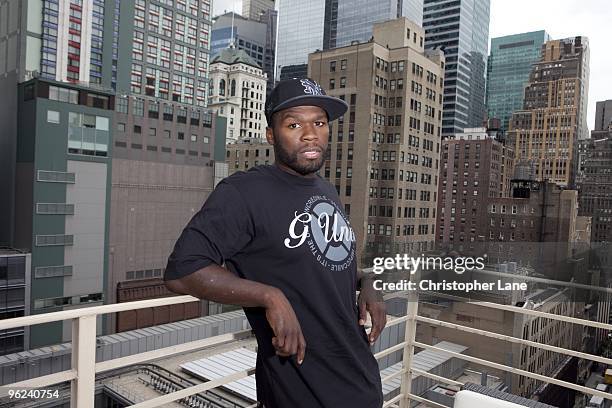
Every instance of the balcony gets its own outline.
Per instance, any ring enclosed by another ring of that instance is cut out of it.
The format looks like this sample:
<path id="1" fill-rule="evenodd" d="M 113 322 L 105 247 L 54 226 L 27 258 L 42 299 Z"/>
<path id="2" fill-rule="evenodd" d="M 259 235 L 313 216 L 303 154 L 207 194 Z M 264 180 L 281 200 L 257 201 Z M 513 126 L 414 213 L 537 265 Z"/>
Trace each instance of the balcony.
<path id="1" fill-rule="evenodd" d="M 0 331 L 45 323 L 72 320 L 72 349 L 69 369 L 9 384 L 2 384 L 0 391 L 0 407 L 11 390 L 28 388 L 61 390 L 71 407 L 93 407 L 100 377 L 121 371 L 123 380 L 131 375 L 137 377 L 149 387 L 148 398 L 135 394 L 126 382 L 110 381 L 105 384 L 118 395 L 122 395 L 127 405 L 140 408 L 166 406 L 210 407 L 205 396 L 209 392 L 233 384 L 254 374 L 255 366 L 234 367 L 228 372 L 207 378 L 206 382 L 192 383 L 166 370 L 161 373 L 157 362 L 161 359 L 184 357 L 185 353 L 197 352 L 226 347 L 232 343 L 253 341 L 250 329 L 242 329 L 163 347 L 144 352 L 103 360 L 96 352 L 101 340 L 96 338 L 96 320 L 98 316 L 131 310 L 180 304 L 197 300 L 190 296 L 171 297 L 78 309 L 0 320 Z M 495 393 L 479 392 L 477 387 L 458 377 L 449 378 L 430 372 L 429 368 L 423 368 L 423 353 L 432 353 L 512 375 L 519 378 L 536 380 L 540 383 L 566 388 L 584 394 L 586 398 L 599 397 L 612 400 L 612 394 L 559 379 L 551 375 L 544 375 L 465 354 L 463 350 L 443 342 L 432 346 L 416 340 L 417 324 L 443 328 L 522 346 L 543 350 L 560 355 L 561 359 L 577 358 L 606 365 L 612 365 L 612 359 L 543 343 L 449 322 L 426 316 L 419 312 L 421 307 L 434 306 L 440 308 L 448 307 L 449 302 L 432 302 L 416 291 L 387 293 L 384 300 L 405 299 L 405 312 L 389 319 L 386 330 L 397 330 L 403 325 L 404 340 L 393 345 L 381 347 L 380 341 L 374 346 L 375 358 L 379 360 L 401 352 L 401 361 L 381 371 L 383 389 L 394 389 L 394 393 L 386 393 L 384 407 L 406 408 L 411 406 L 444 408 L 450 406 L 424 397 L 419 381 L 429 381 L 452 395 L 450 404 L 456 408 L 491 407 L 505 408 L 528 406 L 509 402 Z M 464 299 L 465 303 L 477 306 L 485 310 L 529 317 L 544 318 L 548 322 L 560 321 L 590 329 L 612 330 L 612 325 L 563 315 L 544 312 L 530 308 Z M 545 280 L 547 284 L 612 293 L 612 289 L 565 282 Z M 514 275 L 512 277 L 531 281 L 542 281 L 542 278 Z M 31 401 L 28 406 L 49 406 L 47 402 Z M 253 401 L 251 405 L 233 405 L 237 407 L 254 408 L 258 405 Z M 453 296 L 439 294 L 441 298 Z M 241 363 L 252 361 L 245 358 Z"/>

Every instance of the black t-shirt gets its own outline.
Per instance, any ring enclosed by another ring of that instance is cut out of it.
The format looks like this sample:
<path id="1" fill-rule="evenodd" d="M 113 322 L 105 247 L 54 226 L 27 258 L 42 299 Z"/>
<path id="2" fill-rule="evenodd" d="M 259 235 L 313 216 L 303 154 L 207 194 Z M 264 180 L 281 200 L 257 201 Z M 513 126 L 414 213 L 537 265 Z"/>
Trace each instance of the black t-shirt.
<path id="1" fill-rule="evenodd" d="M 364 328 L 358 324 L 358 309 L 356 303 L 356 259 L 354 234 L 344 214 L 335 188 L 320 177 L 306 178 L 290 174 L 274 166 L 258 166 L 246 172 L 237 173 L 221 181 L 201 209 L 191 220 L 178 240 L 168 262 L 165 274 L 166 280 L 179 278 L 211 264 L 224 265 L 240 277 L 277 287 L 283 292 L 293 307 L 302 329 L 307 344 L 304 362 L 298 366 L 294 357 L 288 358 L 277 356 L 271 342 L 273 335 L 263 308 L 243 308 L 258 341 L 256 375 L 258 400 L 267 408 L 381 408 L 383 399 L 378 365 L 371 352 Z"/>

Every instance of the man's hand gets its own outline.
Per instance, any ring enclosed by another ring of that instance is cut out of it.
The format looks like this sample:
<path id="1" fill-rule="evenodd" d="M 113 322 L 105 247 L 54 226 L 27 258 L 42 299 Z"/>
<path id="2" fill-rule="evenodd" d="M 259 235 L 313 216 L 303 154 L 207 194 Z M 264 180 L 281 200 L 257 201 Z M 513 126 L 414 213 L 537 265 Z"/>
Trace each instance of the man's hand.
<path id="1" fill-rule="evenodd" d="M 369 334 L 369 339 L 370 345 L 373 345 L 382 332 L 386 324 L 386 306 L 381 292 L 373 288 L 372 281 L 367 277 L 362 275 L 361 282 L 361 289 L 358 300 L 359 312 L 359 324 L 364 325 L 367 319 L 367 312 L 370 313 L 372 324 L 372 328 Z"/>
<path id="2" fill-rule="evenodd" d="M 299 322 L 291 305 L 281 290 L 275 290 L 266 298 L 266 317 L 274 333 L 272 344 L 276 350 L 276 354 L 285 357 L 296 355 L 297 363 L 302 364 L 305 355 L 306 343 Z"/>

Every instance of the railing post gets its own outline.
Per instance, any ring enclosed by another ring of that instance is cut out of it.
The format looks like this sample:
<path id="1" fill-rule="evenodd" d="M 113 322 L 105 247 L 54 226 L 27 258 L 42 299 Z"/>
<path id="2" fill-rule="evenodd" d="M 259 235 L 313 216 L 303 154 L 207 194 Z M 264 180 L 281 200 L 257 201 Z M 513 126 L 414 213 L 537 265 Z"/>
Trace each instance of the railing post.
<path id="1" fill-rule="evenodd" d="M 94 407 L 95 393 L 96 333 L 96 315 L 86 315 L 72 320 L 72 353 L 71 358 L 72 366 L 72 370 L 76 371 L 76 378 L 72 380 L 71 389 L 71 408 L 90 407 Z"/>
<path id="2" fill-rule="evenodd" d="M 402 376 L 401 387 L 400 392 L 403 396 L 400 401 L 400 408 L 410 408 L 410 397 L 412 381 L 412 371 L 411 373 L 414 350 L 414 344 L 416 332 L 418 307 L 418 293 L 414 290 L 409 290 L 407 298 L 407 310 L 406 314 L 407 318 L 405 325 L 405 335 L 404 340 L 406 343 L 403 350 L 403 367 L 406 371 Z"/>

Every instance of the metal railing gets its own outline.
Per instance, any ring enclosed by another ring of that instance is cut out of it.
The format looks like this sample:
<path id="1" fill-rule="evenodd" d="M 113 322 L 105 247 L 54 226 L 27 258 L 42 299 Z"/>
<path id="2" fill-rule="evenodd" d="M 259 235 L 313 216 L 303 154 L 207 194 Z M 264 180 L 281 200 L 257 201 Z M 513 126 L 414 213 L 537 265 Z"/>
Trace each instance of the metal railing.
<path id="1" fill-rule="evenodd" d="M 41 388 L 69 381 L 71 385 L 71 407 L 94 407 L 96 374 L 173 355 L 250 337 L 251 330 L 243 330 L 96 363 L 96 318 L 101 315 L 139 309 L 193 302 L 196 298 L 189 296 L 169 297 L 33 315 L 0 321 L 0 330 L 68 320 L 72 320 L 72 352 L 71 369 L 5 385 L 0 390 L 0 397 L 7 396 L 8 389 L 25 388 Z M 572 350 L 422 316 L 418 314 L 419 294 L 416 290 L 386 294 L 385 299 L 398 297 L 407 298 L 406 316 L 394 318 L 387 323 L 387 327 L 405 322 L 404 341 L 374 354 L 377 360 L 402 349 L 403 354 L 403 369 L 381 379 L 384 383 L 401 376 L 401 386 L 399 394 L 384 403 L 383 408 L 391 407 L 408 408 L 412 400 L 434 407 L 445 406 L 412 393 L 412 375 L 416 375 L 454 386 L 463 386 L 461 382 L 413 368 L 412 363 L 415 347 L 435 352 L 483 366 L 567 388 L 589 395 L 612 399 L 612 394 L 532 372 L 426 344 L 415 340 L 417 323 L 447 328 L 525 346 L 534 347 L 565 355 L 612 365 L 612 359 L 600 356 Z M 214 380 L 195 385 L 138 403 L 132 406 L 140 408 L 161 406 L 229 383 L 254 374 L 255 367 Z M 561 321 L 599 329 L 612 330 L 612 325 L 508 305 L 476 301 L 440 294 L 436 295 L 462 301 L 473 305 L 525 315 Z M 607 293 L 609 288 L 589 287 Z M 558 285 L 568 287 L 568 283 L 553 281 Z M 526 280 L 531 278 L 514 276 Z"/>

